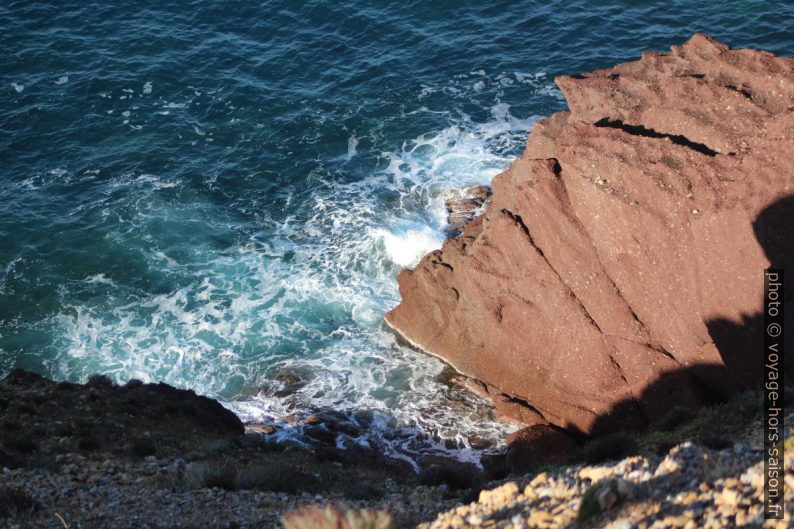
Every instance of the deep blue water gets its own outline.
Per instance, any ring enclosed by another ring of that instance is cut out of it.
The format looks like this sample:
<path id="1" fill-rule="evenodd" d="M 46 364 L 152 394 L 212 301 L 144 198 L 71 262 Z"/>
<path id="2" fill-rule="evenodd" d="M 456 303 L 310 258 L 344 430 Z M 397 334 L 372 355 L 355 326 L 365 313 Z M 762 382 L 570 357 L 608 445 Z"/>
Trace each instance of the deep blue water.
<path id="1" fill-rule="evenodd" d="M 755 47 L 794 56 L 794 3 L 755 1 L 588 2 L 575 0 L 544 2 L 211 2 L 110 3 L 104 2 L 3 3 L 0 13 L 0 376 L 19 365 L 60 379 L 81 380 L 98 371 L 117 379 L 160 380 L 222 398 L 246 419 L 275 420 L 288 413 L 323 407 L 375 410 L 377 421 L 365 439 L 403 453 L 433 448 L 434 442 L 452 437 L 467 458 L 471 432 L 497 440 L 509 427 L 484 419 L 474 398 L 456 395 L 434 380 L 441 363 L 398 345 L 381 323 L 381 315 L 400 300 L 393 277 L 443 240 L 443 200 L 462 187 L 487 182 L 521 151 L 533 121 L 565 107 L 553 76 L 605 67 L 684 40 L 702 30 L 736 47 Z M 309 383 L 293 396 L 277 397 L 267 379 L 280 372 L 297 373 Z"/>

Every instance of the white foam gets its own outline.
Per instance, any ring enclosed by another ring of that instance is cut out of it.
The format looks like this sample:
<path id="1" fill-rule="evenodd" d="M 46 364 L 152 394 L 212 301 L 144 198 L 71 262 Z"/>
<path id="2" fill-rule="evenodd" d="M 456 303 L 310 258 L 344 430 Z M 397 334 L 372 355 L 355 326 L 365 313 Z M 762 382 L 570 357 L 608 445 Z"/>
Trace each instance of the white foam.
<path id="1" fill-rule="evenodd" d="M 161 189 L 179 186 L 179 180 L 157 175 L 126 173 L 108 180 L 107 198 L 124 197 L 109 211 L 124 211 L 123 228 L 108 238 L 144 237 L 149 268 L 179 285 L 169 292 L 112 290 L 122 301 L 107 303 L 98 300 L 70 306 L 68 298 L 63 300 L 64 310 L 50 322 L 59 337 L 51 365 L 53 373 L 76 378 L 99 370 L 121 381 L 131 378 L 159 380 L 215 396 L 238 397 L 243 388 L 255 388 L 267 381 L 267 375 L 281 369 L 300 373 L 306 384 L 291 396 L 279 397 L 265 391 L 226 402 L 242 419 L 275 422 L 292 412 L 331 408 L 344 411 L 370 410 L 374 421 L 363 437 L 339 441 L 377 445 L 396 457 L 406 458 L 421 449 L 476 461 L 479 453 L 462 432 L 472 432 L 497 441 L 512 427 L 485 419 L 475 410 L 484 403 L 471 395 L 457 395 L 452 403 L 449 388 L 434 381 L 443 366 L 438 360 L 397 345 L 394 336 L 382 326 L 381 316 L 400 300 L 394 278 L 401 268 L 415 266 L 423 254 L 442 246 L 446 224 L 445 200 L 460 188 L 487 183 L 507 165 L 524 143 L 533 119 L 513 116 L 509 106 L 495 102 L 486 121 L 420 107 L 410 113 L 418 118 L 447 119 L 447 125 L 382 149 L 383 168 L 358 179 L 340 178 L 321 163 L 306 176 L 313 182 L 310 194 L 286 189 L 285 209 L 299 213 L 275 220 L 264 210 L 255 216 L 262 231 L 240 242 L 238 225 L 225 225 L 214 201 L 192 186 L 181 186 L 179 203 Z M 343 162 L 361 154 L 362 145 L 379 145 L 375 132 L 367 136 L 349 135 L 346 155 L 336 157 L 336 169 L 352 166 Z M 173 241 L 150 244 L 151 229 L 169 231 L 174 227 Z M 454 87 L 470 98 L 473 80 L 466 76 Z M 90 285 L 112 285 L 105 274 L 97 274 L 83 280 Z M 234 234 L 235 245 L 218 249 L 218 234 Z M 488 90 L 500 82 L 482 72 L 473 72 Z M 189 253 L 178 238 L 189 225 Z M 298 436 L 301 429 L 282 429 L 280 436 Z M 204 182 L 214 189 L 218 174 L 208 175 Z M 164 103 L 163 109 L 185 108 L 186 104 Z M 446 448 L 446 439 L 458 442 L 458 450 Z M 448 87 L 430 87 L 423 95 Z M 196 124 L 195 134 L 206 135 Z"/>
<path id="2" fill-rule="evenodd" d="M 145 94 L 151 94 L 153 89 L 153 87 L 152 82 L 145 82 L 143 86 L 142 93 Z"/>
<path id="3" fill-rule="evenodd" d="M 357 147 L 360 139 L 355 136 L 356 135 L 352 135 L 348 138 L 347 149 L 348 147 L 346 159 L 349 160 L 353 158 L 357 153 Z"/>
<path id="4" fill-rule="evenodd" d="M 61 85 L 64 84 L 69 81 L 69 77 L 68 75 L 64 75 L 60 77 L 55 81 L 56 86 L 57 85 Z"/>
<path id="5" fill-rule="evenodd" d="M 93 276 L 88 277 L 83 281 L 89 284 L 98 284 L 115 285 L 115 283 L 110 279 L 106 277 L 104 273 L 100 273 Z"/>
<path id="6" fill-rule="evenodd" d="M 402 267 L 412 267 L 416 265 L 422 256 L 433 250 L 440 248 L 444 240 L 444 235 L 428 226 L 421 226 L 417 228 L 410 228 L 403 232 L 397 234 L 384 230 L 380 231 L 386 250 L 392 262 Z"/>
<path id="7" fill-rule="evenodd" d="M 14 82 L 12 82 L 11 85 L 13 88 L 17 93 L 20 93 L 25 89 L 25 85 Z"/>

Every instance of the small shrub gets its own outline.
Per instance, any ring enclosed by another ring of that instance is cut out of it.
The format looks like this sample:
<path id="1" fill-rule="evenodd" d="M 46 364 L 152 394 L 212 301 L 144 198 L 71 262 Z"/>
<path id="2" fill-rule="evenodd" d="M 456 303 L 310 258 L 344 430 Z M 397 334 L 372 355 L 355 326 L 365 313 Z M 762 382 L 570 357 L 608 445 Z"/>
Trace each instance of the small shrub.
<path id="1" fill-rule="evenodd" d="M 389 529 L 393 528 L 391 516 L 385 511 L 376 511 L 367 510 L 342 512 L 333 506 L 315 507 L 303 507 L 285 515 L 282 520 L 285 529 Z"/>
<path id="2" fill-rule="evenodd" d="M 230 440 L 224 439 L 220 439 L 211 442 L 207 445 L 206 450 L 209 454 L 216 455 L 221 455 L 232 451 L 237 448 L 234 443 Z"/>
<path id="3" fill-rule="evenodd" d="M 220 465 L 208 465 L 201 470 L 199 480 L 200 488 L 217 488 L 232 491 L 237 490 L 237 473 L 235 468 L 229 463 L 225 463 Z"/>
<path id="4" fill-rule="evenodd" d="M 32 402 L 26 401 L 22 401 L 17 403 L 17 410 L 21 413 L 30 415 L 34 415 L 38 413 L 38 409 L 36 405 Z"/>
<path id="5" fill-rule="evenodd" d="M 93 452 L 99 449 L 100 445 L 98 437 L 91 432 L 82 432 L 78 438 L 77 445 L 79 450 L 83 452 Z"/>
<path id="6" fill-rule="evenodd" d="M 316 492 L 320 490 L 319 482 L 315 476 L 303 472 L 298 469 L 286 464 L 273 463 L 271 464 L 260 464 L 252 466 L 239 468 L 237 475 L 237 488 L 242 489 L 250 489 L 294 494 L 304 492 Z"/>
<path id="7" fill-rule="evenodd" d="M 139 457 L 144 457 L 156 454 L 156 446 L 153 440 L 147 437 L 143 437 L 134 440 L 130 447 L 130 451 L 132 455 Z"/>
<path id="8" fill-rule="evenodd" d="M 653 448 L 655 454 L 660 456 L 669 453 L 669 451 L 677 445 L 676 441 L 670 440 L 661 440 L 655 444 Z"/>
<path id="9" fill-rule="evenodd" d="M 590 464 L 597 464 L 605 461 L 621 459 L 630 455 L 636 450 L 636 442 L 633 437 L 625 433 L 614 433 L 591 440 L 582 448 L 580 458 L 584 462 Z"/>
<path id="10" fill-rule="evenodd" d="M 30 454 L 38 451 L 39 447 L 36 441 L 30 437 L 15 436 L 5 440 L 4 444 L 9 450 L 23 454 Z"/>
<path id="11" fill-rule="evenodd" d="M 462 464 L 443 463 L 429 466 L 421 471 L 419 476 L 420 484 L 430 486 L 445 485 L 451 490 L 471 489 L 479 486 L 481 482 L 481 476 L 478 470 L 471 466 Z"/>
<path id="12" fill-rule="evenodd" d="M 356 483 L 350 488 L 346 496 L 350 499 L 356 501 L 364 501 L 381 499 L 384 495 L 383 490 L 367 480 L 364 480 Z"/>
<path id="13" fill-rule="evenodd" d="M 698 444 L 699 444 L 713 450 L 722 450 L 733 446 L 734 442 L 730 437 L 721 432 L 717 431 L 715 432 L 705 432 L 698 437 Z"/>
<path id="14" fill-rule="evenodd" d="M 659 423 L 659 428 L 665 431 L 671 431 L 688 422 L 694 418 L 694 413 L 689 409 L 682 406 L 674 406 L 663 416 Z"/>
<path id="15" fill-rule="evenodd" d="M 187 465 L 181 478 L 170 483 L 168 487 L 178 490 L 196 490 L 206 488 L 218 488 L 232 491 L 237 489 L 237 469 L 229 462 L 216 463 L 214 462 L 195 462 Z"/>
<path id="16" fill-rule="evenodd" d="M 34 499 L 24 492 L 17 490 L 4 488 L 0 488 L 0 519 L 7 518 L 17 518 L 30 515 L 36 511 L 38 506 Z"/>

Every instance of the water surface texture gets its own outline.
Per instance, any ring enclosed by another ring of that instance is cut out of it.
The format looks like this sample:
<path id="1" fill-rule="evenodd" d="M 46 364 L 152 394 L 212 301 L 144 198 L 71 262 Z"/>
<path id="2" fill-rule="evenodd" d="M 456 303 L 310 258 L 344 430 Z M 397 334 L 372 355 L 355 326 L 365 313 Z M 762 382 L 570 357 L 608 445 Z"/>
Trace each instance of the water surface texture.
<path id="1" fill-rule="evenodd" d="M 375 445 L 404 458 L 422 451 L 451 451 L 463 459 L 476 459 L 479 448 L 502 438 L 511 427 L 495 422 L 481 402 L 435 382 L 442 363 L 399 345 L 381 322 L 382 314 L 400 301 L 394 276 L 444 240 L 444 200 L 461 187 L 487 183 L 521 152 L 534 120 L 565 107 L 553 76 L 605 67 L 684 40 L 701 30 L 737 47 L 753 46 L 790 56 L 794 50 L 794 8 L 789 2 L 442 2 L 214 2 L 119 3 L 85 1 L 49 3 L 5 2 L 0 11 L 0 376 L 19 366 L 60 379 L 82 381 L 97 371 L 117 380 L 163 381 L 218 397 L 244 418 L 272 422 L 286 415 L 325 408 L 364 413 L 366 434 L 347 441 Z M 298 375 L 306 384 L 287 396 L 272 378 L 285 372 Z"/>

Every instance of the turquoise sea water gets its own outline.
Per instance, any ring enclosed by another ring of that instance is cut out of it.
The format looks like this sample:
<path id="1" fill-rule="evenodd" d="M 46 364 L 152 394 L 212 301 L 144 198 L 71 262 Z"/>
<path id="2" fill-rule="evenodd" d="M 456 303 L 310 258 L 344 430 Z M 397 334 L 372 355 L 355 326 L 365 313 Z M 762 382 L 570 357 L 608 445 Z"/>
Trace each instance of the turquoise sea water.
<path id="1" fill-rule="evenodd" d="M 60 379 L 81 380 L 98 371 L 118 380 L 159 380 L 221 398 L 244 418 L 275 422 L 286 414 L 324 408 L 373 411 L 375 420 L 358 442 L 376 444 L 396 455 L 452 450 L 461 458 L 476 458 L 472 435 L 496 441 L 510 428 L 484 416 L 478 400 L 455 393 L 434 380 L 442 364 L 397 344 L 380 320 L 399 300 L 394 276 L 443 241 L 445 198 L 461 187 L 488 182 L 522 150 L 533 121 L 565 107 L 552 78 L 634 59 L 645 49 L 665 49 L 702 30 L 736 47 L 752 46 L 794 56 L 794 3 L 753 1 L 587 2 L 228 2 L 216 0 L 112 5 L 106 2 L 3 3 L 0 10 L 0 376 L 20 366 Z M 306 382 L 296 393 L 283 396 L 271 377 L 288 371 Z"/>

